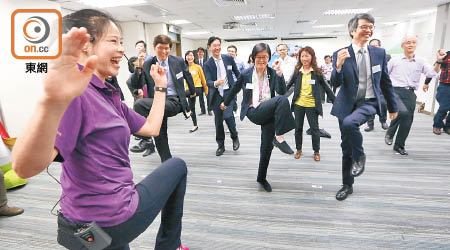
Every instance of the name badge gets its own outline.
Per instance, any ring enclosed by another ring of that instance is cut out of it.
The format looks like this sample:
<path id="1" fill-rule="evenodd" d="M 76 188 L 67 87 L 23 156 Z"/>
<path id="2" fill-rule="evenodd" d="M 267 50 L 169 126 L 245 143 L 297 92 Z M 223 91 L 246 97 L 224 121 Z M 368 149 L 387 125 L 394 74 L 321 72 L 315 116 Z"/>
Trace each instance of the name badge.
<path id="1" fill-rule="evenodd" d="M 191 74 L 193 75 L 198 73 L 196 71 L 192 71 Z"/>
<path id="2" fill-rule="evenodd" d="M 176 78 L 179 79 L 183 77 L 183 72 L 180 72 L 176 74 Z"/>
<path id="3" fill-rule="evenodd" d="M 229 89 L 229 85 L 227 84 L 228 85 L 224 85 L 223 88 L 225 90 Z"/>
<path id="4" fill-rule="evenodd" d="M 228 65 L 227 68 L 227 70 L 232 70 L 232 65 Z"/>
<path id="5" fill-rule="evenodd" d="M 253 89 L 254 87 L 253 83 L 247 83 L 246 85 L 246 89 Z"/>
<path id="6" fill-rule="evenodd" d="M 309 80 L 309 84 L 314 85 L 315 85 L 315 80 L 311 80 L 313 79 Z"/>
<path id="7" fill-rule="evenodd" d="M 381 69 L 380 65 L 376 65 L 372 67 L 372 72 L 373 74 L 381 71 Z"/>

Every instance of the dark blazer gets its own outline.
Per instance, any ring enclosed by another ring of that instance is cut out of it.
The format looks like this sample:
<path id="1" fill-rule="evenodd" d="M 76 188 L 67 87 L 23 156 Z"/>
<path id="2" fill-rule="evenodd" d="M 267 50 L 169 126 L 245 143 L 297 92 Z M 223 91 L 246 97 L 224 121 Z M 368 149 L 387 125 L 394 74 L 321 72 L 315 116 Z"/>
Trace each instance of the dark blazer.
<path id="1" fill-rule="evenodd" d="M 324 78 L 323 74 L 318 75 L 312 71 L 311 74 L 311 80 L 315 80 L 315 84 L 312 87 L 312 94 L 315 100 L 315 109 L 318 115 L 323 116 L 323 111 L 322 107 L 321 98 L 322 89 L 324 89 L 328 97 L 330 97 L 331 101 L 334 102 L 335 96 L 333 92 L 329 86 Z M 291 105 L 291 110 L 294 111 L 295 103 L 298 98 L 299 98 L 301 90 L 303 73 L 296 69 L 295 69 L 294 73 L 290 81 L 287 86 L 287 91 L 295 84 L 293 97 Z"/>
<path id="2" fill-rule="evenodd" d="M 252 66 L 243 70 L 236 83 L 231 90 L 231 92 L 225 99 L 223 104 L 227 107 L 241 89 L 243 90 L 243 99 L 241 104 L 241 108 L 240 119 L 243 120 L 246 115 L 252 100 L 253 89 L 247 89 L 247 84 L 252 84 L 252 79 L 254 66 Z M 283 96 L 286 92 L 286 87 L 284 78 L 282 75 L 281 77 L 277 75 L 275 70 L 267 66 L 267 70 L 269 81 L 269 85 L 271 93 L 271 98 L 275 97 L 275 92 Z"/>
<path id="3" fill-rule="evenodd" d="M 168 59 L 169 69 L 171 75 L 174 82 L 177 94 L 180 99 L 181 104 L 184 112 L 190 111 L 186 98 L 185 85 L 184 80 L 186 80 L 191 95 L 195 94 L 195 89 L 192 77 L 183 59 L 180 57 L 169 55 Z M 155 84 L 150 74 L 151 65 L 156 64 L 157 60 L 156 55 L 152 59 L 145 62 L 142 68 L 142 72 L 137 77 L 133 76 L 131 80 L 131 86 L 136 89 L 141 89 L 146 83 L 148 91 L 154 89 Z M 177 80 L 176 75 L 180 73 L 182 72 L 183 76 L 178 79 Z M 149 97 L 153 98 L 154 91 L 151 92 L 149 91 Z"/>
<path id="4" fill-rule="evenodd" d="M 342 86 L 337 96 L 331 111 L 331 114 L 342 120 L 347 116 L 353 112 L 356 102 L 356 97 L 359 83 L 357 66 L 355 54 L 351 45 L 347 47 L 351 57 L 345 60 L 340 72 L 338 73 L 336 69 L 337 53 L 339 50 L 333 53 L 333 69 L 331 77 L 331 84 L 336 87 Z M 372 79 L 373 86 L 378 105 L 378 109 L 377 113 L 381 115 L 381 94 L 383 94 L 387 102 L 387 106 L 390 113 L 397 112 L 398 109 L 392 85 L 387 69 L 386 53 L 384 49 L 370 46 L 368 46 L 368 51 L 370 58 L 371 79 Z M 378 72 L 373 72 L 375 67 L 379 67 Z"/>
<path id="5" fill-rule="evenodd" d="M 214 87 L 214 83 L 217 79 L 217 69 L 215 61 L 213 57 L 210 57 L 204 64 L 203 69 L 208 87 L 209 94 L 208 105 L 219 105 L 223 100 L 219 93 L 218 88 Z M 233 58 L 229 55 L 221 54 L 222 59 L 225 67 L 226 73 L 227 78 L 230 89 L 234 88 L 235 82 L 232 73 L 239 77 L 240 73 Z M 231 65 L 231 69 L 229 68 Z"/>

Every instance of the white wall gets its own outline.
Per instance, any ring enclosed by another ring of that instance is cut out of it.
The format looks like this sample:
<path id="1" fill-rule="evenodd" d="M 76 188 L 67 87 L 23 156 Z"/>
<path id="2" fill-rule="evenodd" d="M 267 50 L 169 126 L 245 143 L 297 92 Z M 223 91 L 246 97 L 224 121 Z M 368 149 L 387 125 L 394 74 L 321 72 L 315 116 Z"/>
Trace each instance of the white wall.
<path id="1" fill-rule="evenodd" d="M 13 57 L 10 50 L 11 46 L 10 33 L 11 35 L 11 15 L 14 10 L 19 9 L 28 9 L 32 8 L 41 9 L 55 9 L 60 10 L 60 5 L 46 0 L 22 0 L 20 1 L 0 1 L 0 21 L 3 25 L 1 27 L 2 34 L 7 34 L 7 38 L 0 39 L 0 47 L 3 48 L 0 52 L 0 64 L 2 80 L 0 83 L 0 102 L 8 130 L 11 136 L 17 136 L 23 129 L 26 123 L 29 119 L 37 101 L 42 92 L 42 88 L 41 81 L 43 74 L 25 74 L 25 62 L 45 62 L 42 60 L 20 60 Z"/>

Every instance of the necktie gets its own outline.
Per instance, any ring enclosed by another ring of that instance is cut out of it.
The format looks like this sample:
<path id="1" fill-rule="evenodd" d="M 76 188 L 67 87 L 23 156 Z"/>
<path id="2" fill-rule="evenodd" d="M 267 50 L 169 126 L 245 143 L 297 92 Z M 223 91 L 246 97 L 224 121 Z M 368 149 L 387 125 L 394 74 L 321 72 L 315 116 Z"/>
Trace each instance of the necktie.
<path id="1" fill-rule="evenodd" d="M 161 66 L 165 68 L 166 72 L 166 77 L 168 81 L 168 75 L 169 71 L 167 67 L 167 65 L 165 61 L 162 61 L 161 64 Z"/>
<path id="2" fill-rule="evenodd" d="M 220 65 L 221 59 L 216 59 L 217 75 L 217 80 L 222 79 L 222 74 Z M 222 85 L 218 87 L 219 94 L 223 97 L 223 91 L 224 93 L 223 86 L 224 85 Z"/>
<path id="3" fill-rule="evenodd" d="M 203 67 L 203 61 L 204 60 L 200 59 L 200 63 L 199 61 L 201 67 Z"/>
<path id="4" fill-rule="evenodd" d="M 363 48 L 362 48 L 357 52 L 359 53 L 358 68 L 358 72 L 359 83 L 357 93 L 356 101 L 359 102 L 363 102 L 365 98 L 367 86 L 367 78 L 368 80 L 367 74 L 366 59 L 364 54 L 365 52 Z"/>

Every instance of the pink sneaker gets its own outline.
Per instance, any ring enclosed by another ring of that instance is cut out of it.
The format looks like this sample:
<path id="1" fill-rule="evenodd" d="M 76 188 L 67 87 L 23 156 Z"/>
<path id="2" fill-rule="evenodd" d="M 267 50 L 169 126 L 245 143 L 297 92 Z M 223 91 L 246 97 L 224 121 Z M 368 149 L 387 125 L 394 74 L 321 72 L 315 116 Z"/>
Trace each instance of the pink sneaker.
<path id="1" fill-rule="evenodd" d="M 191 250 L 187 247 L 182 245 L 181 244 L 177 250 Z"/>

